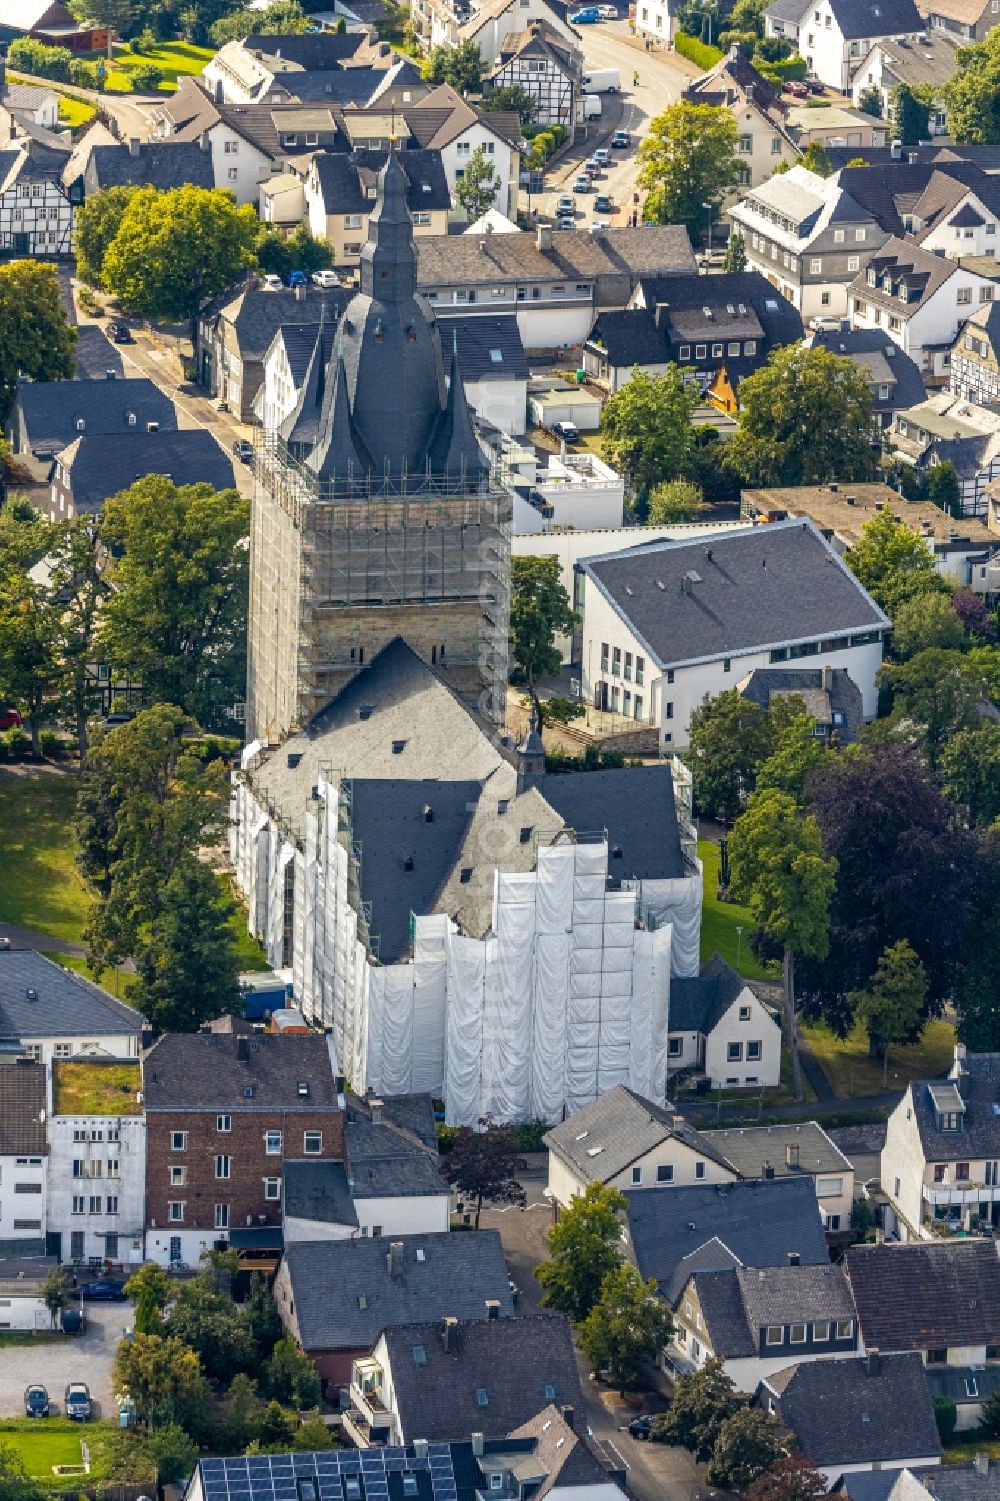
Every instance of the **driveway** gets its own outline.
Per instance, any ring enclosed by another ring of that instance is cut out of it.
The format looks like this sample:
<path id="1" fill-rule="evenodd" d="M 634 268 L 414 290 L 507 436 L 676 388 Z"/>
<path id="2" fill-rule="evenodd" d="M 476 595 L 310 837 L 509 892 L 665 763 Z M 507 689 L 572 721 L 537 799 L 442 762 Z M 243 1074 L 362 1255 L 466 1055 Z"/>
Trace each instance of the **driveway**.
<path id="1" fill-rule="evenodd" d="M 87 1327 L 83 1334 L 52 1342 L 40 1342 L 36 1345 L 0 1347 L 0 1416 L 24 1416 L 23 1393 L 29 1382 L 36 1381 L 46 1386 L 53 1409 L 62 1416 L 64 1387 L 71 1380 L 84 1381 L 89 1387 L 95 1406 L 94 1417 L 101 1418 L 113 1416 L 112 1391 L 112 1366 L 123 1329 L 133 1324 L 133 1309 L 130 1303 L 86 1303 Z"/>

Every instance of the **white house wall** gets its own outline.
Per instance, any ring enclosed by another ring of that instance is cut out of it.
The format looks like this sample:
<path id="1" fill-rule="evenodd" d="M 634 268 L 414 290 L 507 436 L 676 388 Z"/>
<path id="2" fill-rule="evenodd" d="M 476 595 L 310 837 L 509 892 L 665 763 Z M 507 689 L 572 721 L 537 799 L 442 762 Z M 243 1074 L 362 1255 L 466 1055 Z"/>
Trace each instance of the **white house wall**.
<path id="1" fill-rule="evenodd" d="M 46 1205 L 47 1159 L 44 1155 L 30 1157 L 6 1155 L 0 1157 L 0 1223 L 4 1240 L 35 1240 L 44 1235 L 46 1228 Z M 27 1226 L 19 1225 L 15 1229 L 15 1221 L 29 1221 Z M 28 1325 L 11 1325 L 11 1327 L 32 1327 Z"/>
<path id="2" fill-rule="evenodd" d="M 361 1235 L 391 1235 L 423 1234 L 449 1231 L 451 1196 L 445 1191 L 440 1194 L 429 1194 L 355 1198 L 354 1203 Z"/>
<path id="3" fill-rule="evenodd" d="M 49 1231 L 62 1234 L 62 1259 L 69 1259 L 72 1232 L 83 1232 L 83 1256 L 105 1256 L 107 1234 L 119 1235 L 116 1260 L 128 1265 L 143 1262 L 143 1227 L 145 1223 L 146 1132 L 145 1116 L 52 1116 L 48 1123 L 49 1161 L 47 1194 Z M 90 1160 L 101 1167 L 100 1177 L 73 1177 L 73 1160 Z M 101 1213 L 89 1213 L 89 1204 L 92 1197 L 101 1198 Z M 86 1212 L 74 1213 L 73 1197 L 86 1200 Z M 109 1214 L 106 1208 L 109 1196 L 117 1200 L 117 1209 Z M 117 1175 L 108 1172 L 110 1161 L 118 1162 Z M 95 1133 L 100 1133 L 101 1141 L 90 1140 Z M 117 1140 L 110 1139 L 110 1132 L 117 1132 Z M 84 1139 L 75 1141 L 74 1135 L 82 1135 Z"/>
<path id="4" fill-rule="evenodd" d="M 705 1045 L 704 1070 L 714 1088 L 763 1086 L 774 1087 L 780 1083 L 781 1031 L 778 1024 L 749 987 L 745 988 L 706 1038 Z M 761 1042 L 761 1058 L 754 1060 L 746 1057 L 748 1041 Z M 727 1055 L 730 1044 L 740 1044 L 742 1057 L 737 1061 L 730 1061 Z M 738 1020 L 740 1007 L 750 1007 L 750 1020 Z"/>

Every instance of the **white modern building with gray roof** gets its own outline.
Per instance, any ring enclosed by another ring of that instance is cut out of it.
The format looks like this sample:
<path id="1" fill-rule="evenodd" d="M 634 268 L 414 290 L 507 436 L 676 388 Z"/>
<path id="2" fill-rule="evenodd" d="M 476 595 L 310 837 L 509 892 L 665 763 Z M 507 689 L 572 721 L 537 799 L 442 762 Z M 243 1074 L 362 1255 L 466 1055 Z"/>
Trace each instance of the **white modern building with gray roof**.
<path id="1" fill-rule="evenodd" d="M 581 679 L 583 696 L 596 705 L 658 728 L 661 748 L 667 753 L 687 745 L 691 715 L 703 699 L 734 687 L 755 669 L 809 658 L 810 665 L 845 668 L 861 690 L 865 718 L 875 716 L 876 680 L 889 621 L 810 521 L 791 520 L 762 527 L 742 528 L 701 541 L 659 541 L 617 553 L 591 557 L 577 565 L 582 591 Z"/>
<path id="2" fill-rule="evenodd" d="M 144 1017 L 90 980 L 76 974 L 33 950 L 0 950 L 0 1036 L 17 1039 L 26 1055 L 49 1065 L 54 1059 L 75 1057 L 136 1058 L 140 1055 Z"/>

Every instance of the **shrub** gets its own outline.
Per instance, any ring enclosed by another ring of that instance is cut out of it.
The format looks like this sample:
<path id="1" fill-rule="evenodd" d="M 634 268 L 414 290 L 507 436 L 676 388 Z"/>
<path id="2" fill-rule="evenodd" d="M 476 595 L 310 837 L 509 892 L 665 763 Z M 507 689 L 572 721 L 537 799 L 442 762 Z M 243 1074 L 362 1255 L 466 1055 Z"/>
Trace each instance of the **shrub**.
<path id="1" fill-rule="evenodd" d="M 719 48 L 706 44 L 682 31 L 678 31 L 675 37 L 674 45 L 677 52 L 707 71 L 722 59 L 724 54 Z"/>
<path id="2" fill-rule="evenodd" d="M 30 37 L 21 37 L 13 40 L 8 47 L 7 60 L 10 68 L 24 71 L 34 75 L 58 81 L 68 81 L 72 56 L 68 49 L 61 47 L 51 47 Z"/>
<path id="3" fill-rule="evenodd" d="M 14 727 L 6 732 L 5 740 L 9 758 L 13 760 L 22 759 L 30 753 L 31 745 L 31 736 L 20 727 Z"/>
<path id="4" fill-rule="evenodd" d="M 83 58 L 74 58 L 69 65 L 69 79 L 76 86 L 94 90 L 98 90 L 100 83 L 100 77 L 96 63 Z"/>
<path id="5" fill-rule="evenodd" d="M 59 759 L 65 751 L 65 744 L 55 732 L 48 730 L 43 730 L 40 735 L 40 748 L 43 755 L 52 759 Z"/>
<path id="6" fill-rule="evenodd" d="M 934 1415 L 942 1445 L 947 1445 L 953 1436 L 957 1425 L 957 1407 L 955 1401 L 949 1398 L 935 1397 L 933 1401 Z"/>
<path id="7" fill-rule="evenodd" d="M 131 69 L 130 78 L 133 91 L 144 93 L 156 92 L 164 76 L 162 70 L 153 63 L 143 63 Z"/>
<path id="8" fill-rule="evenodd" d="M 805 75 L 807 68 L 805 59 L 798 55 L 771 63 L 755 63 L 762 75 L 778 87 L 785 80 L 801 80 Z"/>

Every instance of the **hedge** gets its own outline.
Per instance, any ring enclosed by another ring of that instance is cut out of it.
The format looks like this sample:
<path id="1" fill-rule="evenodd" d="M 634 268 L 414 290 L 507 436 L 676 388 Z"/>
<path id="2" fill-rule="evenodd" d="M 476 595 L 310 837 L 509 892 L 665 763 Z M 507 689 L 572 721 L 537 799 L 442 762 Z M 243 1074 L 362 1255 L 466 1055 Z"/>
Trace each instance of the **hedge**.
<path id="1" fill-rule="evenodd" d="M 801 80 L 805 76 L 807 69 L 806 60 L 798 54 L 791 57 L 771 64 L 754 59 L 754 65 L 764 77 L 778 85 L 785 80 Z"/>
<path id="2" fill-rule="evenodd" d="M 720 61 L 724 55 L 719 48 L 706 44 L 682 31 L 678 31 L 675 36 L 674 43 L 675 50 L 680 54 L 707 71 Z"/>

